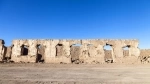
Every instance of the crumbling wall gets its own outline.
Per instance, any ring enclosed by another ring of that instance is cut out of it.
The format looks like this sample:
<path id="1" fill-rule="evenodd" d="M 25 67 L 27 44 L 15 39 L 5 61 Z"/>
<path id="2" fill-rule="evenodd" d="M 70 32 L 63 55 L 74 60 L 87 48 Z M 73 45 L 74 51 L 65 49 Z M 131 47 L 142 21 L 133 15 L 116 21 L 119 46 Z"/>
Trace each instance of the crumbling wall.
<path id="1" fill-rule="evenodd" d="M 105 62 L 104 58 L 105 54 L 104 51 L 103 46 L 106 44 L 104 40 L 94 39 L 96 40 L 81 40 L 82 42 L 82 46 L 83 44 L 82 48 L 83 52 L 82 56 L 84 57 L 84 62 L 87 63 L 104 63 Z"/>
<path id="2" fill-rule="evenodd" d="M 4 40 L 0 39 L 0 61 L 2 61 L 4 57 L 4 51 L 5 49 L 4 44 Z"/>
<path id="3" fill-rule="evenodd" d="M 21 49 L 22 43 L 21 45 L 20 40 L 13 40 L 12 44 L 15 46 L 12 48 L 12 52 L 11 59 L 12 60 L 15 62 L 19 62 L 18 58 L 21 54 Z"/>
<path id="4" fill-rule="evenodd" d="M 119 61 L 119 62 L 122 61 L 123 55 L 123 51 L 122 47 L 124 46 L 124 41 L 122 40 L 118 40 L 112 41 L 114 40 L 108 40 L 107 44 L 110 44 L 112 46 L 113 50 L 112 56 L 113 60 L 113 62 L 118 62 Z M 116 60 L 117 58 L 117 61 Z M 118 59 L 119 59 L 120 60 L 118 60 Z"/>
<path id="5" fill-rule="evenodd" d="M 41 59 L 39 60 L 43 60 L 46 63 L 71 63 L 71 60 L 72 58 L 78 60 L 83 63 L 105 63 L 106 60 L 105 59 L 106 54 L 107 54 L 111 52 L 110 58 L 114 61 L 112 62 L 121 62 L 123 61 L 125 56 L 127 56 L 124 51 L 123 48 L 127 46 L 129 47 L 128 56 L 128 57 L 133 56 L 134 56 L 136 60 L 140 54 L 140 51 L 138 47 L 138 40 L 125 40 L 117 39 L 119 40 L 107 39 L 96 39 L 78 40 L 67 40 L 63 39 L 61 40 L 55 39 L 35 40 L 30 39 L 28 40 L 13 40 L 13 45 L 11 59 L 12 60 L 16 62 L 21 62 L 19 61 L 28 62 L 37 62 L 37 60 L 39 56 L 39 54 L 41 55 Z M 22 45 L 26 45 L 28 49 L 28 54 L 24 56 L 24 55 L 21 54 L 22 49 L 21 48 Z M 107 46 L 105 45 L 110 45 L 112 49 L 111 51 L 107 52 L 104 51 L 104 46 Z M 72 44 L 73 46 L 75 44 L 80 44 L 80 47 L 78 48 L 71 48 Z M 41 49 L 38 49 L 37 46 L 40 45 L 42 46 Z M 77 52 L 77 53 L 75 52 L 76 50 Z M 74 56 L 77 55 L 79 56 Z"/>
<path id="6" fill-rule="evenodd" d="M 48 63 L 71 63 L 70 50 L 70 46 L 68 41 L 66 40 L 47 40 L 43 41 L 43 42 L 45 46 L 45 62 Z M 62 55 L 61 56 L 57 56 L 56 52 L 57 54 L 57 50 L 56 46 L 58 45 L 61 44 L 62 46 L 61 50 L 63 51 L 59 51 L 62 53 L 58 55 Z"/>
<path id="7" fill-rule="evenodd" d="M 13 40 L 12 56 L 12 58 L 11 59 L 16 62 L 36 62 L 37 50 L 36 45 L 37 47 L 37 41 L 35 40 Z M 28 50 L 27 55 L 23 55 L 22 52 L 22 46 L 24 45 L 28 47 Z"/>
<path id="8" fill-rule="evenodd" d="M 126 39 L 125 44 L 130 46 L 129 49 L 129 56 L 135 56 L 136 57 L 140 56 L 140 49 L 138 47 L 139 43 L 138 40 L 127 40 Z"/>
<path id="9" fill-rule="evenodd" d="M 150 56 L 150 49 L 141 49 L 140 52 L 140 56 Z"/>
<path id="10" fill-rule="evenodd" d="M 138 56 L 140 55 L 140 51 L 138 47 L 138 40 L 123 40 L 119 39 L 117 40 L 108 40 L 107 44 L 108 44 L 112 45 L 113 51 L 113 56 L 112 54 L 113 60 L 114 62 L 118 62 L 123 63 L 124 57 L 123 52 L 123 48 L 127 46 L 129 46 L 129 56 L 127 57 L 134 56 L 135 56 L 135 60 L 137 60 Z"/>
<path id="11" fill-rule="evenodd" d="M 140 52 L 140 58 L 139 56 L 141 63 L 150 63 L 150 49 L 141 49 Z"/>

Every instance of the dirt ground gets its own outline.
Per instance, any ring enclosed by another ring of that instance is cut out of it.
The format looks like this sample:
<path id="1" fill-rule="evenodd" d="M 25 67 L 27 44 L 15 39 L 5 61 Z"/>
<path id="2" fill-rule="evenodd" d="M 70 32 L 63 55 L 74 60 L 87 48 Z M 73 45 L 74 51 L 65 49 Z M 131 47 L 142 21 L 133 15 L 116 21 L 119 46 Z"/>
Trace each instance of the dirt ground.
<path id="1" fill-rule="evenodd" d="M 150 64 L 139 64 L 141 65 L 133 64 L 129 65 L 121 64 L 123 65 L 115 64 L 31 64 L 25 63 L 23 64 L 0 64 L 0 84 L 150 84 Z"/>

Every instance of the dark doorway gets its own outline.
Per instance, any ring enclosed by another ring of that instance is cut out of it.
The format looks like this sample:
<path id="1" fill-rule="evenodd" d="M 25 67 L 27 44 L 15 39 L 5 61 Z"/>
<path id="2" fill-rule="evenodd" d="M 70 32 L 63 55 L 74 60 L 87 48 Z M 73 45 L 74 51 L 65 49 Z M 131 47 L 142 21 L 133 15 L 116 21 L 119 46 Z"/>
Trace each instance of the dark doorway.
<path id="1" fill-rule="evenodd" d="M 28 55 L 28 46 L 24 45 L 22 45 L 21 48 L 21 55 L 25 56 Z"/>

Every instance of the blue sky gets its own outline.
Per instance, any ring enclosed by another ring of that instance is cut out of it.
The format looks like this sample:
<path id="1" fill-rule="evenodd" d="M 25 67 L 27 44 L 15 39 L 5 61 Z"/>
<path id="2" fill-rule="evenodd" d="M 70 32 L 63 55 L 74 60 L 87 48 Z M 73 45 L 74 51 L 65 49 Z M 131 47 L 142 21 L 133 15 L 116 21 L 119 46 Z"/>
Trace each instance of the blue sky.
<path id="1" fill-rule="evenodd" d="M 116 38 L 123 39 L 130 39 L 134 38 L 140 40 L 140 44 L 139 47 L 142 48 L 150 48 L 150 0 L 0 0 L 0 38 L 5 40 L 6 44 L 6 45 L 10 45 L 12 40 L 15 39 L 54 39 L 52 38 L 59 39 L 93 39 L 97 38 L 102 39 L 104 38 L 109 39 L 109 38 L 114 39 L 118 39 Z"/>

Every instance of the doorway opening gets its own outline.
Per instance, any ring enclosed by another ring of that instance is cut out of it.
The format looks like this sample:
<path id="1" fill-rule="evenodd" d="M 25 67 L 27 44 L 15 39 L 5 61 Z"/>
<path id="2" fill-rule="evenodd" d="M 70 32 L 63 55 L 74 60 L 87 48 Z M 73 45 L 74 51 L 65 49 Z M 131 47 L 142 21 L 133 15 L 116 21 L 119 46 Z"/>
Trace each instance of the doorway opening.
<path id="1" fill-rule="evenodd" d="M 80 63 L 79 57 L 81 53 L 80 50 L 81 52 L 81 44 L 74 44 L 70 46 L 71 62 L 73 63 L 78 64 Z"/>
<path id="2" fill-rule="evenodd" d="M 113 63 L 112 52 L 112 45 L 106 44 L 104 47 L 104 51 L 105 55 L 104 60 L 105 58 L 105 62 L 109 63 Z"/>
<path id="3" fill-rule="evenodd" d="M 36 60 L 37 64 L 39 62 L 44 62 L 44 56 L 43 58 L 44 53 L 44 49 L 42 45 L 40 44 L 38 44 L 37 47 L 37 55 Z"/>
<path id="4" fill-rule="evenodd" d="M 124 56 L 129 56 L 129 51 L 130 45 L 126 45 L 128 46 L 123 47 L 123 56 L 126 57 Z"/>
<path id="5" fill-rule="evenodd" d="M 56 47 L 56 57 L 64 56 L 63 55 L 63 44 L 57 44 Z"/>
<path id="6" fill-rule="evenodd" d="M 28 46 L 23 44 L 21 47 L 21 55 L 23 56 L 27 56 L 28 54 Z"/>

